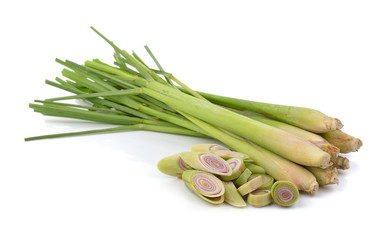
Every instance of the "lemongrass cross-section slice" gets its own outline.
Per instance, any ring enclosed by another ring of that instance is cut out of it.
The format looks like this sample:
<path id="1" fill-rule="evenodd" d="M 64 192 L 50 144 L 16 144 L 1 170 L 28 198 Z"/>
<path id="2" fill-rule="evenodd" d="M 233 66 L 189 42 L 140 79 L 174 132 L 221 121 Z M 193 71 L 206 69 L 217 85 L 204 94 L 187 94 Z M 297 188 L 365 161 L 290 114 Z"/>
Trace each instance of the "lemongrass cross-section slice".
<path id="1" fill-rule="evenodd" d="M 289 181 L 276 181 L 278 182 L 274 183 L 271 189 L 271 194 L 274 201 L 278 204 L 282 206 L 289 206 L 293 205 L 298 199 L 299 195 L 298 187 L 297 189 L 296 185 Z"/>
<path id="2" fill-rule="evenodd" d="M 157 166 L 160 171 L 165 174 L 172 176 L 176 176 L 180 177 L 185 170 L 188 170 L 192 168 L 184 162 L 180 156 L 180 154 L 179 153 L 164 158 L 159 161 Z"/>
<path id="3" fill-rule="evenodd" d="M 248 179 L 252 173 L 248 168 L 245 168 L 245 169 L 242 173 L 234 182 L 234 184 L 238 187 L 239 187 L 245 183 L 246 183 Z"/>
<path id="4" fill-rule="evenodd" d="M 245 170 L 245 166 L 244 161 L 240 158 L 230 158 L 232 159 L 227 160 L 227 162 L 230 166 L 232 169 L 232 174 L 229 176 L 221 176 L 221 179 L 224 181 L 231 181 L 239 177 L 244 170 Z"/>
<path id="5" fill-rule="evenodd" d="M 258 189 L 248 194 L 247 200 L 248 204 L 249 204 L 254 207 L 262 207 L 268 205 L 272 203 L 272 199 L 271 192 L 268 190 L 262 190 Z"/>
<path id="6" fill-rule="evenodd" d="M 260 187 L 257 189 L 266 190 L 270 190 L 274 182 L 274 178 L 266 174 L 253 174 L 249 177 L 248 181 L 249 181 L 256 177 L 260 176 L 262 179 L 262 183 Z"/>
<path id="7" fill-rule="evenodd" d="M 187 170 L 182 173 L 182 178 L 188 188 L 200 197 L 205 200 L 211 203 L 215 204 L 219 204 L 223 202 L 224 198 L 225 188 L 221 180 L 214 176 L 214 175 L 207 172 L 196 170 Z"/>
<path id="8" fill-rule="evenodd" d="M 210 152 L 224 159 L 237 158 L 247 159 L 249 158 L 248 155 L 247 155 L 243 153 L 227 150 L 212 150 Z"/>
<path id="9" fill-rule="evenodd" d="M 190 166 L 194 169 L 206 171 L 215 174 L 223 176 L 229 176 L 232 174 L 232 170 L 229 164 L 223 159 L 216 155 L 210 153 L 198 152 L 184 152 L 180 154 L 180 156 L 184 162 Z"/>
<path id="10" fill-rule="evenodd" d="M 257 189 L 261 186 L 263 182 L 262 183 L 262 178 L 261 176 L 257 176 L 252 179 L 247 181 L 247 182 L 242 185 L 237 189 L 239 193 L 243 196 L 244 196 L 249 193 Z"/>
<path id="11" fill-rule="evenodd" d="M 235 186 L 233 182 L 229 181 L 230 182 L 223 182 L 225 189 L 224 197 L 225 201 L 225 202 L 235 207 L 246 207 L 246 205 L 247 205 Z"/>

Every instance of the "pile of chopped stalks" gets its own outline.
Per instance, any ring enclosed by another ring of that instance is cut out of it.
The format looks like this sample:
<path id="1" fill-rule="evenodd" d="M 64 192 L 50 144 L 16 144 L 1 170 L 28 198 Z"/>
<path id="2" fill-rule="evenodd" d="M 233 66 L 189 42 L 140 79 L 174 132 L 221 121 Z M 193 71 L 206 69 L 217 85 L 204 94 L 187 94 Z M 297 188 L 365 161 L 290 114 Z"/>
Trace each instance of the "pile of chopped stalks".
<path id="1" fill-rule="evenodd" d="M 274 183 L 274 179 L 270 176 L 266 174 L 265 169 L 253 162 L 246 154 L 233 151 L 217 144 L 196 144 L 191 147 L 191 152 L 183 152 L 169 156 L 159 161 L 158 166 L 159 170 L 165 174 L 182 178 L 186 186 L 194 193 L 207 202 L 218 205 L 224 202 L 235 207 L 247 207 L 246 200 L 251 206 L 258 207 L 263 207 L 275 202 L 283 207 L 291 206 L 296 202 L 299 196 L 299 192 L 297 187 L 292 182 L 280 180 Z"/>
<path id="2" fill-rule="evenodd" d="M 91 28 L 114 49 L 114 65 L 112 66 L 97 59 L 80 64 L 69 61 L 55 60 L 65 67 L 62 72 L 63 78 L 58 77 L 53 81 L 45 81 L 50 85 L 73 93 L 73 95 L 42 100 L 37 100 L 29 105 L 34 111 L 45 115 L 80 119 L 117 125 L 113 128 L 31 137 L 25 141 L 98 133 L 120 131 L 143 130 L 217 139 L 233 150 L 248 155 L 251 160 L 262 168 L 277 181 L 283 180 L 292 182 L 301 191 L 312 193 L 318 190 L 319 186 L 338 183 L 338 169 L 348 169 L 350 160 L 339 154 L 357 151 L 362 144 L 360 140 L 341 131 L 342 123 L 338 119 L 327 116 L 319 111 L 307 108 L 270 104 L 220 96 L 195 91 L 164 70 L 146 45 L 145 48 L 156 64 L 158 69 L 149 68 L 135 52 L 129 53 L 121 49 L 95 29 Z M 81 98 L 83 103 L 75 104 L 60 101 Z"/>

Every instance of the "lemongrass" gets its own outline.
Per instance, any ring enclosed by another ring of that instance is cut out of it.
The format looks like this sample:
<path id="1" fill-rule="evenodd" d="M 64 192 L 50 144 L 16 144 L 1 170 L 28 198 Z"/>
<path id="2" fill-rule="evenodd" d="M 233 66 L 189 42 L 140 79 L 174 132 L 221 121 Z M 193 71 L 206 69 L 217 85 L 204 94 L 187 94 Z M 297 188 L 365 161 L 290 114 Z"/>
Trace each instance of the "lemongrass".
<path id="1" fill-rule="evenodd" d="M 274 201 L 275 202 L 279 205 L 287 207 L 292 205 L 298 200 L 299 194 L 298 187 L 297 189 L 296 185 L 289 181 L 278 181 L 273 184 L 273 185 L 271 189 L 271 195 Z"/>
<path id="2" fill-rule="evenodd" d="M 204 200 L 210 203 L 215 204 L 219 204 L 223 203 L 225 190 L 224 186 L 221 180 L 209 173 L 201 171 L 195 170 L 187 170 L 182 173 L 182 178 L 188 188 L 198 196 Z"/>
<path id="3" fill-rule="evenodd" d="M 215 95 L 206 93 L 197 92 L 208 100 L 214 103 L 225 106 L 244 110 L 248 110 L 260 113 L 270 118 L 285 122 L 298 127 L 312 132 L 321 133 L 340 129 L 344 126 L 339 119 L 330 117 L 319 111 L 313 109 L 301 107 L 290 106 L 273 104 L 246 100 Z"/>
<path id="4" fill-rule="evenodd" d="M 247 200 L 248 204 L 249 204 L 254 207 L 263 207 L 268 205 L 272 203 L 272 199 L 271 192 L 268 190 L 262 190 L 258 189 L 248 194 Z"/>
<path id="5" fill-rule="evenodd" d="M 262 183 L 259 187 L 258 189 L 266 190 L 270 190 L 274 182 L 274 179 L 270 176 L 266 174 L 253 174 L 249 177 L 248 181 L 252 180 L 252 179 L 257 177 L 261 177 L 262 181 Z"/>
<path id="6" fill-rule="evenodd" d="M 196 116 L 203 120 L 221 127 L 232 132 L 245 137 L 266 148 L 295 162 L 308 166 L 325 167 L 329 166 L 330 158 L 329 154 L 322 151 L 309 142 L 298 138 L 293 135 L 286 132 L 251 119 L 225 109 L 203 100 L 190 96 L 175 89 L 155 81 L 149 81 L 135 77 L 129 77 L 124 75 L 120 76 L 127 79 L 139 87 L 144 87 L 143 92 L 147 95 L 165 103 L 182 112 Z M 92 67 L 97 71 L 105 70 L 108 66 L 87 61 L 84 63 L 88 67 Z M 213 111 L 212 115 L 208 114 Z M 234 125 L 230 124 L 235 121 Z"/>
<path id="7" fill-rule="evenodd" d="M 180 156 L 184 162 L 190 166 L 195 169 L 209 172 L 215 174 L 223 176 L 229 176 L 232 174 L 232 170 L 230 166 L 225 160 L 221 158 L 216 155 L 210 153 L 196 152 L 181 152 Z"/>
<path id="8" fill-rule="evenodd" d="M 231 181 L 239 177 L 245 169 L 245 165 L 243 160 L 240 158 L 232 158 L 228 160 L 227 161 L 227 162 L 230 166 L 232 170 L 232 174 L 229 176 L 221 176 L 221 179 L 224 181 Z"/>
<path id="9" fill-rule="evenodd" d="M 203 120 L 246 138 L 294 162 L 307 166 L 314 166 L 324 168 L 330 165 L 330 155 L 309 142 L 301 139 L 289 133 L 235 113 L 214 105 L 203 100 L 199 99 L 183 94 L 173 92 L 169 93 L 162 85 L 156 82 L 149 82 L 148 84 L 153 90 L 147 88 L 143 89 L 145 93 L 166 103 L 188 114 L 196 116 Z M 215 113 L 211 116 L 209 112 Z M 230 123 L 235 122 L 235 124 Z"/>
<path id="10" fill-rule="evenodd" d="M 244 200 L 238 191 L 236 187 L 233 182 L 230 181 L 228 182 L 223 181 L 223 184 L 225 188 L 224 199 L 225 202 L 235 207 L 246 207 L 246 204 Z"/>
<path id="11" fill-rule="evenodd" d="M 334 157 L 338 156 L 339 150 L 339 149 L 328 142 L 322 137 L 320 135 L 316 134 L 295 126 L 282 122 L 266 118 L 263 116 L 257 115 L 259 116 L 248 116 L 251 118 L 258 121 L 277 128 L 283 130 L 292 134 L 300 138 L 310 142 L 318 147 L 322 150 L 328 153 L 333 157 Z"/>
<path id="12" fill-rule="evenodd" d="M 338 169 L 344 170 L 349 169 L 349 159 L 343 156 L 338 156 L 336 157 L 332 157 L 331 160 L 333 162 L 333 166 L 334 166 Z"/>
<path id="13" fill-rule="evenodd" d="M 248 179 L 252 173 L 247 167 L 234 182 L 234 184 L 238 187 L 239 187 L 246 183 Z"/>
<path id="14" fill-rule="evenodd" d="M 239 193 L 243 196 L 244 196 L 249 193 L 259 188 L 263 183 L 262 177 L 260 175 L 249 180 L 245 183 L 243 184 L 237 189 Z"/>
<path id="15" fill-rule="evenodd" d="M 237 158 L 239 158 L 244 159 L 242 160 L 248 159 L 248 155 L 247 155 L 243 153 L 227 150 L 211 150 L 210 152 L 224 159 Z"/>
<path id="16" fill-rule="evenodd" d="M 214 150 L 229 150 L 229 149 L 223 146 L 216 144 L 195 144 L 191 146 L 191 151 L 196 152 L 208 152 Z"/>
<path id="17" fill-rule="evenodd" d="M 191 167 L 184 162 L 181 158 L 179 153 L 172 155 L 164 158 L 159 161 L 157 166 L 159 170 L 163 173 L 168 175 L 173 176 L 181 177 L 182 173 L 187 170 L 191 170 Z"/>
<path id="18" fill-rule="evenodd" d="M 336 130 L 338 131 L 332 131 L 321 134 L 327 141 L 339 148 L 341 153 L 347 153 L 354 152 L 359 150 L 363 143 L 360 139 L 352 136 L 340 130 Z"/>
<path id="19" fill-rule="evenodd" d="M 313 174 L 303 167 L 285 159 L 265 149 L 243 139 L 221 130 L 192 116 L 187 116 L 190 120 L 200 127 L 210 135 L 238 152 L 244 152 L 258 165 L 264 168 L 267 173 L 277 180 L 287 180 L 293 182 L 301 190 L 306 192 L 313 193 L 318 190 L 318 184 Z"/>
<path id="20" fill-rule="evenodd" d="M 187 129 L 182 128 L 178 127 L 162 126 L 157 125 L 139 124 L 133 124 L 135 125 L 130 125 L 118 127 L 90 130 L 74 132 L 62 133 L 56 134 L 42 135 L 33 137 L 29 137 L 24 139 L 26 141 L 32 141 L 46 139 L 58 138 L 74 136 L 88 135 L 92 134 L 103 133 L 115 132 L 130 131 L 142 130 L 147 131 L 152 131 L 157 132 L 174 134 L 190 136 L 196 136 L 201 137 L 202 135 Z"/>
<path id="21" fill-rule="evenodd" d="M 252 163 L 245 163 L 245 167 L 249 169 L 253 174 L 264 174 L 265 172 L 264 168 L 261 167 L 256 164 Z"/>
<path id="22" fill-rule="evenodd" d="M 307 168 L 316 178 L 320 186 L 322 186 L 330 184 L 339 184 L 338 173 L 337 167 L 332 166 L 326 169 L 322 169 L 310 167 L 307 167 Z"/>

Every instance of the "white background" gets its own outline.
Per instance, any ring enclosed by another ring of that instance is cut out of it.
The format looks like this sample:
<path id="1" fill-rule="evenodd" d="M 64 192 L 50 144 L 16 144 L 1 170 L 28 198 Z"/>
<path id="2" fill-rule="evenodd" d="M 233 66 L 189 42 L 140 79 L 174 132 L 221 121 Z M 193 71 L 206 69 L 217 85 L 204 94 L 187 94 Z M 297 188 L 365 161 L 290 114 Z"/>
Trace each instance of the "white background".
<path id="1" fill-rule="evenodd" d="M 390 9 L 388 1 L 336 1 L 3 1 L 0 5 L 1 42 L 0 46 L 1 76 L 0 239 L 178 239 L 322 239 L 361 238 L 379 239 L 388 237 L 389 193 L 389 177 L 390 161 L 388 151 L 389 119 Z M 107 125 L 72 120 L 49 118 L 32 112 L 27 105 L 34 100 L 69 94 L 45 85 L 44 80 L 60 76 L 61 67 L 53 61 L 56 57 L 81 62 L 94 57 L 112 63 L 112 49 L 88 28 L 92 24 L 124 49 L 133 50 L 145 57 L 143 45 L 148 44 L 165 68 L 194 89 L 247 99 L 314 108 L 344 121 L 344 131 L 363 139 L 364 145 L 358 153 L 350 154 L 351 168 L 340 174 L 340 184 L 323 188 L 314 195 L 302 194 L 298 202 L 292 208 L 284 208 L 274 205 L 260 209 L 251 207 L 239 209 L 226 205 L 212 207 L 188 191 L 180 180 L 161 174 L 156 167 L 158 160 L 173 153 L 189 150 L 191 144 L 207 142 L 203 139 L 147 132 L 129 132 L 40 141 L 24 143 L 23 138 L 37 135 L 100 128 Z"/>

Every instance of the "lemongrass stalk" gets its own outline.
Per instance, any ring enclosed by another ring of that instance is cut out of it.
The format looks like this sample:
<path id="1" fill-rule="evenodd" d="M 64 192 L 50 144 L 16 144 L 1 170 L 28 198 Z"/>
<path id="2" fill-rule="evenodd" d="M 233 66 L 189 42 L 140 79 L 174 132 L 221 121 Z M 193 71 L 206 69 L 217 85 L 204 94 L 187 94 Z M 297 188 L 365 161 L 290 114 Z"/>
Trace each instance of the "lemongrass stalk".
<path id="1" fill-rule="evenodd" d="M 269 151 L 241 138 L 239 138 L 219 129 L 192 116 L 188 116 L 186 117 L 207 132 L 214 138 L 219 140 L 226 145 L 239 152 L 244 152 L 258 165 L 264 168 L 267 173 L 277 180 L 287 180 L 292 182 L 301 190 L 306 192 L 313 193 L 318 190 L 318 184 L 313 174 L 303 167 L 285 159 Z"/>
<path id="2" fill-rule="evenodd" d="M 322 186 L 330 184 L 339 184 L 338 173 L 337 167 L 332 166 L 326 169 L 322 169 L 310 167 L 307 167 L 308 170 L 313 173 L 313 174 L 316 178 L 320 186 Z"/>
<path id="3" fill-rule="evenodd" d="M 298 187 L 297 189 L 296 185 L 291 182 L 287 181 L 276 181 L 278 182 L 274 183 L 271 189 L 271 195 L 274 201 L 275 202 L 279 205 L 287 207 L 292 205 L 298 200 L 299 194 Z"/>
<path id="4" fill-rule="evenodd" d="M 265 172 L 264 168 L 257 165 L 258 164 L 250 163 L 245 163 L 245 167 L 249 169 L 253 174 L 264 174 Z"/>
<path id="5" fill-rule="evenodd" d="M 31 108 L 36 112 L 38 112 L 44 115 L 51 116 L 72 118 L 100 122 L 112 124 L 123 125 L 130 125 L 136 123 L 140 123 L 155 124 L 156 121 L 127 116 L 108 114 L 102 113 L 84 110 L 69 107 L 59 106 L 54 106 L 47 104 L 40 105 L 31 103 L 29 106 Z"/>
<path id="6" fill-rule="evenodd" d="M 301 107 L 290 106 L 273 104 L 246 100 L 221 96 L 201 92 L 197 92 L 211 102 L 221 105 L 234 108 L 258 112 L 266 116 L 307 130 L 312 132 L 321 133 L 341 129 L 343 125 L 339 119 L 330 117 L 319 111 L 313 109 Z"/>
<path id="7" fill-rule="evenodd" d="M 232 170 L 232 174 L 229 176 L 221 176 L 221 179 L 224 181 L 231 181 L 237 178 L 242 174 L 245 169 L 245 165 L 243 159 L 239 158 L 232 158 L 228 160 L 227 161 L 227 162 L 230 166 Z"/>
<path id="8" fill-rule="evenodd" d="M 354 152 L 359 150 L 363 143 L 362 142 L 359 138 L 354 137 L 340 130 L 336 130 L 338 131 L 333 131 L 321 134 L 322 138 L 323 137 L 329 142 L 339 148 L 341 153 L 347 153 Z"/>
<path id="9" fill-rule="evenodd" d="M 232 174 L 232 170 L 230 166 L 225 160 L 221 158 L 216 155 L 210 153 L 196 152 L 182 152 L 184 153 L 180 153 L 180 157 L 182 158 L 184 162 L 190 166 L 195 169 L 209 172 L 215 174 L 223 176 L 229 176 Z"/>
<path id="10" fill-rule="evenodd" d="M 344 170 L 349 169 L 349 159 L 343 156 L 339 156 L 335 157 L 332 157 L 331 160 L 333 163 L 332 167 L 333 166 L 334 166 L 338 169 Z"/>
<path id="11" fill-rule="evenodd" d="M 244 159 L 248 159 L 248 155 L 247 155 L 243 153 L 227 150 L 211 150 L 210 152 L 222 158 L 228 160 L 226 159 L 235 158 L 240 158 L 244 160 Z"/>
<path id="12" fill-rule="evenodd" d="M 102 129 L 90 130 L 74 132 L 64 133 L 45 135 L 38 136 L 25 138 L 25 141 L 30 141 L 46 139 L 58 138 L 76 136 L 87 135 L 101 133 L 117 132 L 124 131 L 133 131 L 140 130 L 157 132 L 189 136 L 193 136 L 202 137 L 202 135 L 187 129 L 182 128 L 178 127 L 165 126 L 142 124 L 133 124 L 135 125 L 130 125 L 118 127 L 108 128 Z"/>
<path id="13" fill-rule="evenodd" d="M 237 189 L 239 193 L 243 196 L 244 196 L 253 191 L 259 188 L 263 183 L 262 178 L 260 175 L 249 180 L 245 183 L 243 184 Z"/>
<path id="14" fill-rule="evenodd" d="M 275 120 L 270 119 L 260 116 L 248 116 L 251 118 L 258 121 L 268 125 L 272 126 L 290 133 L 300 138 L 310 142 L 318 147 L 322 150 L 326 152 L 332 156 L 330 157 L 336 157 L 339 153 L 339 149 L 328 142 L 322 137 L 320 135 L 316 134 L 295 126 L 282 122 Z"/>
<path id="15" fill-rule="evenodd" d="M 309 142 L 301 139 L 291 134 L 279 129 L 267 125 L 217 106 L 199 99 L 183 94 L 183 96 L 179 94 L 170 93 L 165 88 L 162 95 L 157 88 L 159 87 L 153 87 L 156 91 L 145 88 L 143 92 L 185 113 L 196 116 L 198 118 L 225 129 L 231 132 L 242 136 L 292 161 L 307 166 L 314 166 L 324 168 L 330 165 L 330 155 Z M 157 84 L 156 82 L 149 82 L 150 86 Z"/>
<path id="16" fill-rule="evenodd" d="M 201 99 L 196 98 L 183 93 L 178 90 L 155 81 L 148 81 L 144 79 L 130 77 L 129 80 L 134 84 L 140 87 L 146 87 L 143 91 L 147 95 L 165 103 L 176 109 L 188 114 L 195 115 L 201 119 L 226 129 L 232 132 L 245 137 L 266 148 L 297 163 L 307 166 L 313 166 L 325 168 L 330 165 L 330 155 L 322 151 L 309 142 L 298 138 L 293 135 L 286 132 L 248 118 L 215 105 Z M 95 68 L 97 70 L 106 69 L 107 66 L 97 63 L 91 63 L 87 61 L 86 66 Z M 209 112 L 213 112 L 212 116 Z M 231 124 L 232 121 L 236 124 Z M 126 77 L 124 74 L 122 77 Z"/>
<path id="17" fill-rule="evenodd" d="M 215 204 L 220 204 L 224 201 L 224 197 L 225 189 L 222 181 L 213 175 L 209 173 L 201 171 L 195 170 L 187 170 L 182 173 L 182 178 L 186 186 L 197 195 L 208 202 Z"/>
<path id="18" fill-rule="evenodd" d="M 248 204 L 249 204 L 254 207 L 263 207 L 268 205 L 272 203 L 272 199 L 271 192 L 268 190 L 262 190 L 258 189 L 248 194 L 247 200 Z"/>
<path id="19" fill-rule="evenodd" d="M 260 187 L 258 189 L 266 190 L 270 190 L 274 182 L 274 179 L 270 176 L 266 174 L 253 174 L 249 177 L 248 181 L 252 180 L 253 178 L 260 177 L 262 178 L 262 183 Z"/>
<path id="20" fill-rule="evenodd" d="M 196 144 L 191 146 L 191 151 L 196 152 L 208 152 L 214 150 L 229 150 L 229 149 L 223 146 L 216 144 Z"/>
<path id="21" fill-rule="evenodd" d="M 234 182 L 234 184 L 238 187 L 239 187 L 246 183 L 248 179 L 251 175 L 252 173 L 249 169 L 245 168 L 245 169 L 240 175 Z"/>
<path id="22" fill-rule="evenodd" d="M 184 162 L 181 158 L 179 153 L 172 155 L 164 158 L 159 161 L 157 166 L 160 172 L 171 176 L 175 176 L 181 178 L 182 173 L 187 170 L 191 170 L 191 167 Z"/>
<path id="23" fill-rule="evenodd" d="M 235 207 L 246 207 L 247 204 L 238 191 L 236 187 L 233 182 L 229 181 L 230 182 L 223 181 L 223 182 L 225 189 L 224 199 L 226 203 Z"/>

